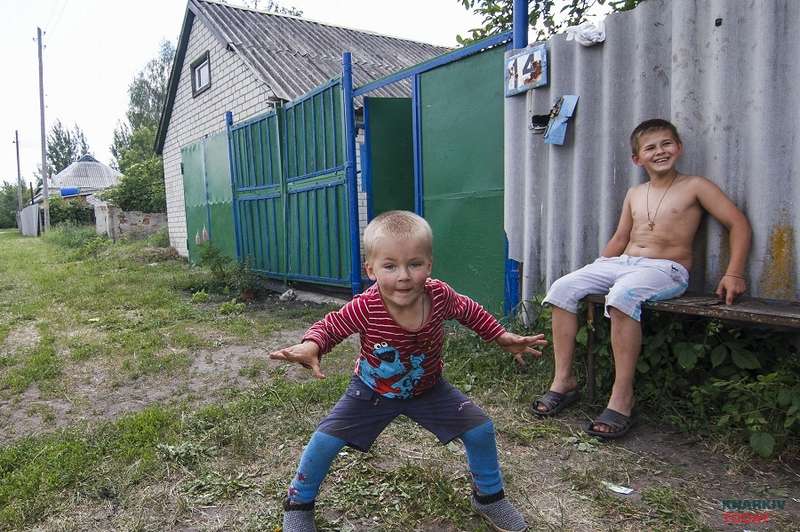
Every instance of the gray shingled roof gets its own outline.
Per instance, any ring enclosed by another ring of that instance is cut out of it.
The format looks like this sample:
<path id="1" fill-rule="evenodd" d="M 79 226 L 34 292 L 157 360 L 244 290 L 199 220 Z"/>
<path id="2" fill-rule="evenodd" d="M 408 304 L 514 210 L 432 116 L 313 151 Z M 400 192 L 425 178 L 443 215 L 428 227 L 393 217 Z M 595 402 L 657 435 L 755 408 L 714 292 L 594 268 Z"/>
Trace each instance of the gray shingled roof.
<path id="1" fill-rule="evenodd" d="M 156 152 L 161 153 L 187 44 L 192 21 L 196 18 L 202 21 L 221 43 L 239 55 L 252 70 L 254 74 L 277 99 L 293 100 L 331 79 L 341 75 L 341 56 L 344 51 L 352 52 L 354 85 L 359 86 L 448 52 L 449 48 L 364 31 L 345 28 L 296 17 L 275 14 L 204 0 L 189 0 L 169 84 L 167 99 L 156 141 Z M 375 96 L 409 96 L 407 81 L 387 86 L 375 91 Z"/>

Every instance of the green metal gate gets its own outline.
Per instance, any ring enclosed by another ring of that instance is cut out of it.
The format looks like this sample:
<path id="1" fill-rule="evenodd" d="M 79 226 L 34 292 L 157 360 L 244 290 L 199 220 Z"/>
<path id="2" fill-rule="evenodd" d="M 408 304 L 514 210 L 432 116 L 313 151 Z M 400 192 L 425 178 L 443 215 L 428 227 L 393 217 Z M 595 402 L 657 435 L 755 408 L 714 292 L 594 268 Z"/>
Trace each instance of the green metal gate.
<path id="1" fill-rule="evenodd" d="M 227 135 L 219 132 L 181 149 L 187 233 L 187 246 L 190 262 L 197 263 L 199 259 L 199 245 L 205 241 L 209 241 L 226 255 L 235 259 L 234 228 L 232 209 L 232 199 L 229 168 Z"/>
<path id="2" fill-rule="evenodd" d="M 505 236 L 503 228 L 503 111 L 504 98 L 502 80 L 504 48 L 501 46 L 445 65 L 420 75 L 421 140 L 423 185 L 422 198 L 424 215 L 431 225 L 436 236 L 434 274 L 446 280 L 458 291 L 476 299 L 493 312 L 500 314 L 503 310 L 505 267 Z"/>
<path id="3" fill-rule="evenodd" d="M 342 88 L 338 78 L 278 110 L 229 127 L 234 194 L 237 253 L 239 258 L 248 262 L 252 269 L 270 276 L 285 279 L 346 286 L 350 283 L 350 253 L 348 200 L 344 160 Z"/>

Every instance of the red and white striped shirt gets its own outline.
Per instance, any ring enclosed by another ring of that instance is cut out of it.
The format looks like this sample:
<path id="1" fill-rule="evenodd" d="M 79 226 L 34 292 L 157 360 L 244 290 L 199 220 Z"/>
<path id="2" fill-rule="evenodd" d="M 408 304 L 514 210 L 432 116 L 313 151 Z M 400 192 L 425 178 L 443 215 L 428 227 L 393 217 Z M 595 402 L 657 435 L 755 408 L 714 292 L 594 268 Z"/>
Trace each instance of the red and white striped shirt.
<path id="1" fill-rule="evenodd" d="M 309 329 L 302 339 L 318 343 L 321 355 L 329 352 L 333 347 L 353 333 L 360 333 L 360 354 L 356 361 L 355 372 L 368 386 L 385 396 L 404 398 L 417 395 L 432 387 L 438 380 L 444 365 L 441 354 L 444 340 L 443 321 L 455 319 L 478 334 L 484 341 L 492 341 L 505 332 L 504 327 L 480 305 L 469 297 L 459 294 L 443 281 L 428 278 L 425 289 L 431 303 L 431 311 L 428 319 L 419 331 L 412 332 L 404 329 L 392 318 L 384 304 L 376 284 L 354 298 L 339 310 L 328 314 Z M 399 355 L 392 359 L 392 352 Z"/>

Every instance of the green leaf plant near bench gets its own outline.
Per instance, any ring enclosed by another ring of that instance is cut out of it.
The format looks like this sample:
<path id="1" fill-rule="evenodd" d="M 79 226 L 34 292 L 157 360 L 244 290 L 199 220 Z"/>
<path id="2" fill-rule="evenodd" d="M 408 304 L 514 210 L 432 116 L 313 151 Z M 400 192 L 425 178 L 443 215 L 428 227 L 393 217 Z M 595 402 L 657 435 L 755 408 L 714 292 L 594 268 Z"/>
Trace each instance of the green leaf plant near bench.
<path id="1" fill-rule="evenodd" d="M 636 390 L 637 402 L 646 411 L 687 431 L 699 433 L 733 434 L 748 442 L 753 451 L 764 457 L 800 445 L 800 331 L 790 326 L 796 303 L 789 302 L 789 318 L 780 318 L 787 322 L 775 329 L 775 324 L 757 317 L 747 323 L 722 321 L 715 317 L 736 305 L 718 307 L 711 316 L 703 311 L 668 310 L 660 312 L 647 307 L 655 304 L 648 303 L 643 318 L 643 348 L 637 367 Z M 592 395 L 593 380 L 597 380 L 600 397 L 607 397 L 613 382 L 613 365 L 610 341 L 610 322 L 602 317 L 601 305 L 587 313 L 589 318 L 578 333 L 577 341 L 587 355 L 587 387 Z M 587 307 L 594 307 L 603 296 L 588 296 Z M 767 313 L 781 313 L 781 305 L 769 305 Z"/>

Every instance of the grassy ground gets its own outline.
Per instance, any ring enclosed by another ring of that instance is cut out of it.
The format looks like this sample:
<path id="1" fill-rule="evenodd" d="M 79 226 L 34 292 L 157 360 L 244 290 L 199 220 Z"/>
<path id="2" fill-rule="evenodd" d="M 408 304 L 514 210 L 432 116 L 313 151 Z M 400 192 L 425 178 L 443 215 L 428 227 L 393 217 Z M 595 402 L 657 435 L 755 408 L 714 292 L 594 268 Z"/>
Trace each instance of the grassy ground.
<path id="1" fill-rule="evenodd" d="M 142 241 L 76 252 L 53 241 L 21 238 L 14 232 L 0 232 L 0 530 L 279 530 L 280 501 L 304 445 L 318 421 L 342 393 L 352 369 L 353 343 L 342 344 L 324 360 L 325 381 L 309 380 L 305 370 L 268 361 L 266 352 L 297 340 L 305 328 L 332 307 L 299 302 L 283 303 L 270 296 L 236 309 L 227 296 L 213 296 L 206 302 L 192 302 L 192 291 L 207 282 L 207 274 Z M 523 509 L 533 530 L 727 530 L 720 505 L 723 499 L 782 499 L 786 509 L 770 513 L 770 523 L 746 527 L 796 531 L 800 522 L 798 464 L 786 456 L 770 461 L 757 459 L 744 447 L 676 432 L 651 419 L 620 444 L 602 444 L 585 436 L 579 426 L 603 405 L 580 404 L 559 420 L 536 420 L 526 410 L 535 393 L 546 388 L 551 370 L 548 356 L 519 373 L 505 354 L 454 328 L 448 336 L 445 374 L 494 417 L 508 494 Z M 444 445 L 403 418 L 389 427 L 369 453 L 342 452 L 326 481 L 318 501 L 317 524 L 322 530 L 487 530 L 468 506 L 469 481 L 463 450 L 459 444 Z M 615 494 L 603 482 L 632 487 L 635 492 L 626 496 Z"/>

